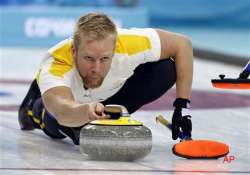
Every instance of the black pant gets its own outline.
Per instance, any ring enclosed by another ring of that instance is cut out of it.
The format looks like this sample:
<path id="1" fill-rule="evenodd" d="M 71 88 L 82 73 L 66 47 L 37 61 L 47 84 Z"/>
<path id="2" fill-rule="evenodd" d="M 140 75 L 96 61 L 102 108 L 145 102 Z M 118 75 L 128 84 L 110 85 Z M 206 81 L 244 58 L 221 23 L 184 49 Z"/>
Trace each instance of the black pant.
<path id="1" fill-rule="evenodd" d="M 102 102 L 101 103 L 105 105 L 110 104 L 117 104 L 125 106 L 130 114 L 134 112 L 144 105 L 153 101 L 157 99 L 165 93 L 169 89 L 175 84 L 176 78 L 176 74 L 175 63 L 170 59 L 155 62 L 151 62 L 147 63 L 141 65 L 136 68 L 133 75 L 127 80 L 122 88 L 114 95 Z M 72 139 L 75 144 L 79 144 L 79 135 L 81 127 L 73 128 L 63 126 L 58 124 L 55 118 L 46 110 L 44 117 L 44 121 L 45 127 L 43 130 L 46 134 L 53 138 L 64 138 L 68 136 Z M 37 116 L 41 116 L 44 106 L 41 98 L 38 98 L 33 106 L 33 114 Z"/>
<path id="2" fill-rule="evenodd" d="M 130 114 L 134 112 L 144 105 L 153 101 L 157 99 L 165 93 L 169 89 L 175 84 L 176 80 L 176 72 L 174 60 L 168 59 L 167 60 L 163 60 L 156 62 L 151 62 L 143 64 L 137 67 L 134 72 L 135 72 L 125 83 L 123 87 L 114 95 L 102 102 L 104 105 L 111 104 L 119 104 L 125 106 Z"/>

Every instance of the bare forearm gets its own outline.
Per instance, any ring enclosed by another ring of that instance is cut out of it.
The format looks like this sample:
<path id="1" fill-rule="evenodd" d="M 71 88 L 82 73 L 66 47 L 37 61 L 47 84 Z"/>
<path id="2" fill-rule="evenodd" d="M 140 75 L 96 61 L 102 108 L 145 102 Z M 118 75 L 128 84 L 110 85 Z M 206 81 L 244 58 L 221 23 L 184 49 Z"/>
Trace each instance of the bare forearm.
<path id="1" fill-rule="evenodd" d="M 180 45 L 179 47 L 179 51 L 177 53 L 175 57 L 176 69 L 177 74 L 176 87 L 176 94 L 177 98 L 185 98 L 190 99 L 191 95 L 192 82 L 193 76 L 193 51 L 191 42 L 187 39 L 184 39 Z"/>
<path id="2" fill-rule="evenodd" d="M 58 123 L 62 125 L 71 127 L 75 127 L 83 125 L 88 122 L 88 116 L 86 115 L 87 111 L 88 104 L 78 104 L 75 100 L 71 91 L 68 87 L 62 87 L 57 87 L 50 89 L 47 91 L 42 95 L 43 102 L 46 108 L 53 116 L 58 122 Z"/>
<path id="3" fill-rule="evenodd" d="M 77 104 L 76 102 L 63 99 L 64 98 L 56 99 L 54 97 L 53 102 L 49 103 L 45 103 L 46 109 L 55 117 L 59 124 L 66 126 L 73 127 L 75 127 L 83 125 L 87 122 L 87 117 L 84 117 L 84 113 L 86 113 L 85 108 L 87 108 L 87 106 L 82 104 Z"/>
<path id="4" fill-rule="evenodd" d="M 70 127 L 78 127 L 84 125 L 89 122 L 93 120 L 101 119 L 105 119 L 109 117 L 104 115 L 104 108 L 103 104 L 94 102 L 81 104 L 75 101 L 70 89 L 67 87 L 56 87 L 49 90 L 42 95 L 43 101 L 47 110 L 53 115 L 58 122 L 59 124 Z"/>
<path id="5" fill-rule="evenodd" d="M 74 102 L 62 102 L 55 108 L 56 110 L 55 115 L 57 120 L 59 124 L 70 127 L 76 127 L 81 126 L 87 123 L 88 122 L 87 117 L 85 114 L 86 112 L 86 105 L 82 104 L 78 104 Z M 57 108 L 59 109 L 56 109 Z"/>

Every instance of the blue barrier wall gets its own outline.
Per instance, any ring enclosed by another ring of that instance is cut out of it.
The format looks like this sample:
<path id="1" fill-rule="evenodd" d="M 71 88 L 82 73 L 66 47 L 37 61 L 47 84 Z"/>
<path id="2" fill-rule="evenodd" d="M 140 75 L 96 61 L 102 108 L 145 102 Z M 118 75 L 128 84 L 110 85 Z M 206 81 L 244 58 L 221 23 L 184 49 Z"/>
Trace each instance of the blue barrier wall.
<path id="1" fill-rule="evenodd" d="M 100 11 L 110 15 L 118 25 L 125 27 L 154 27 L 158 26 L 169 27 L 176 27 L 183 26 L 187 27 L 206 26 L 204 27 L 239 28 L 250 29 L 250 0 L 187 0 L 189 1 L 181 0 L 139 0 L 138 7 L 128 8 L 106 7 L 107 8 L 93 7 L 62 7 L 52 6 L 54 7 L 42 6 L 14 7 L 10 6 L 0 7 L 0 47 L 11 46 L 19 46 L 28 47 L 32 46 L 39 47 L 48 47 L 72 34 L 75 21 L 81 15 L 89 12 Z M 89 3 L 93 1 L 85 1 Z"/>
<path id="2" fill-rule="evenodd" d="M 118 26 L 127 27 L 148 27 L 148 11 L 144 8 L 96 8 L 76 7 L 72 8 L 68 7 L 2 7 L 0 10 L 0 47 L 12 46 L 25 47 L 49 47 L 59 41 L 68 37 L 72 35 L 73 30 L 75 22 L 80 16 L 89 12 L 102 12 L 110 16 Z"/>
<path id="3" fill-rule="evenodd" d="M 204 26 L 215 27 L 246 28 L 250 28 L 250 0 L 154 0 L 140 0 L 140 5 L 148 8 L 150 15 L 150 24 L 154 26 Z"/>

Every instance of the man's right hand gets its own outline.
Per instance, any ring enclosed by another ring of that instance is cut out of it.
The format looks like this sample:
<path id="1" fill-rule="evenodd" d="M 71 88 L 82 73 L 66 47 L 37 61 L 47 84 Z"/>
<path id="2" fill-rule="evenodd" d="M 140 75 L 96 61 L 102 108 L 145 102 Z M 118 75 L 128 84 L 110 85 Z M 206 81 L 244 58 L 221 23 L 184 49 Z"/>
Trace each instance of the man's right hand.
<path id="1" fill-rule="evenodd" d="M 104 105 L 100 103 L 95 103 L 96 102 L 92 103 L 84 104 L 87 105 L 86 114 L 87 119 L 89 122 L 95 120 L 102 119 L 106 119 L 110 117 L 108 115 L 107 117 L 104 113 Z"/>

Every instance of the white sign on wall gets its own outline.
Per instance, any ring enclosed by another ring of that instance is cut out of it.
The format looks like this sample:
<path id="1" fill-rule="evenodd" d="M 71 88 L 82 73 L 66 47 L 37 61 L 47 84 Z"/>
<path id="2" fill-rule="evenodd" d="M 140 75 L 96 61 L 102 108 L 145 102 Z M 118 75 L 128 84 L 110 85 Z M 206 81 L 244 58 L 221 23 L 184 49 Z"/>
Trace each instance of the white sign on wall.
<path id="1" fill-rule="evenodd" d="M 30 38 L 46 38 L 51 36 L 58 37 L 67 37 L 72 35 L 73 33 L 75 22 L 76 22 L 74 18 L 61 18 L 41 17 L 29 17 L 25 20 L 24 29 L 25 35 Z M 116 19 L 114 21 L 118 27 L 121 27 L 121 20 Z"/>
<path id="2" fill-rule="evenodd" d="M 61 37 L 65 37 L 70 36 L 73 32 L 75 21 L 75 19 L 71 18 L 63 18 L 35 17 L 30 17 L 28 18 L 27 18 L 24 25 L 25 30 L 25 35 L 30 38 L 38 37 L 41 38 L 45 38 L 50 36 Z"/>

